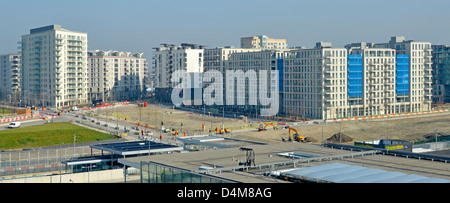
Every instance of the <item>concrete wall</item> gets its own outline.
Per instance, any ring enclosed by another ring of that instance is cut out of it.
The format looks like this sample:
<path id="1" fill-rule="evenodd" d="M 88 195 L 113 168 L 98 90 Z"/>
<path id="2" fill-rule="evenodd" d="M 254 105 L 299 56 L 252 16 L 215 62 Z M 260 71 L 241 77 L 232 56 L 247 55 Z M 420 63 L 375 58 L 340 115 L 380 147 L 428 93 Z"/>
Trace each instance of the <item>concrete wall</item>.
<path id="1" fill-rule="evenodd" d="M 0 178 L 0 183 L 61 183 L 88 183 L 99 182 L 97 183 L 105 182 L 109 182 L 114 179 L 114 180 L 118 180 L 123 179 L 123 169 L 116 169 L 112 170 L 107 170 L 82 173 L 68 174 L 47 176 L 37 177 L 23 178 L 8 180 L 1 180 Z"/>

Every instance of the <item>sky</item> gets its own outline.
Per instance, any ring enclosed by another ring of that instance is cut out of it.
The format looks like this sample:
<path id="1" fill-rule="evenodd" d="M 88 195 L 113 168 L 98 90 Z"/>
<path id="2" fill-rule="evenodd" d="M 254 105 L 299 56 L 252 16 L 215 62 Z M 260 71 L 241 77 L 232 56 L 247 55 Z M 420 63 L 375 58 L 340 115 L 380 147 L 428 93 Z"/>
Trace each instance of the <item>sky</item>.
<path id="1" fill-rule="evenodd" d="M 450 1 L 444 0 L 287 0 L 139 0 L 0 0 L 0 50 L 0 54 L 17 53 L 18 42 L 23 34 L 28 34 L 30 29 L 54 24 L 61 25 L 64 29 L 88 33 L 88 50 L 112 50 L 144 53 L 145 57 L 150 58 L 153 49 L 163 43 L 177 44 L 190 43 L 205 45 L 209 48 L 224 46 L 240 47 L 240 37 L 264 35 L 274 38 L 286 39 L 289 46 L 313 47 L 319 41 L 330 42 L 336 47 L 344 47 L 345 44 L 357 42 L 388 42 L 391 36 L 405 36 L 407 40 L 428 41 L 434 44 L 450 44 Z"/>

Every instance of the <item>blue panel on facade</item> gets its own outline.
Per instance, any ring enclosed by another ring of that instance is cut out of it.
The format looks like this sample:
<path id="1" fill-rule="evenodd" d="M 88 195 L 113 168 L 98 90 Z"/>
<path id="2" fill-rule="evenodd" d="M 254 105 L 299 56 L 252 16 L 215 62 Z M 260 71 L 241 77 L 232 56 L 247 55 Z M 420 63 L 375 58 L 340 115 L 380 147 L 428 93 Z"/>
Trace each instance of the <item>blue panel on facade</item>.
<path id="1" fill-rule="evenodd" d="M 396 94 L 399 95 L 405 95 L 409 94 L 409 55 L 397 55 L 396 58 Z"/>
<path id="2" fill-rule="evenodd" d="M 278 58 L 277 61 L 277 69 L 279 72 L 278 71 L 279 77 L 279 92 L 282 92 L 283 91 L 284 83 L 283 84 L 284 80 L 284 69 L 283 71 L 284 67 L 284 62 L 283 58 Z"/>
<path id="3" fill-rule="evenodd" d="M 348 64 L 347 68 L 348 74 L 347 72 L 348 78 L 348 97 L 361 97 L 362 95 L 362 56 L 360 55 L 348 55 Z"/>

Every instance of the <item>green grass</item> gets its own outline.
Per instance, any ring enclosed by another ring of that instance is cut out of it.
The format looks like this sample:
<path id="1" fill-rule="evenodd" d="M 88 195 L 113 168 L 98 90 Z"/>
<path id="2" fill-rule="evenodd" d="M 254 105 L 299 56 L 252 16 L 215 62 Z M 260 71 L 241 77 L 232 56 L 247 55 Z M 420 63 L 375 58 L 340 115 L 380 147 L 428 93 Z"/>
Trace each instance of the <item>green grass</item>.
<path id="1" fill-rule="evenodd" d="M 2 114 L 6 114 L 4 115 L 8 114 L 12 114 L 14 112 L 11 110 L 0 108 L 0 116 Z"/>
<path id="2" fill-rule="evenodd" d="M 74 140 L 73 139 L 74 134 L 76 134 L 76 143 L 88 142 L 112 139 L 115 138 L 112 135 L 99 132 L 69 123 L 51 123 L 35 126 L 23 127 L 15 129 L 11 129 L 0 131 L 0 150 L 22 149 L 61 145 L 59 143 L 69 144 L 73 144 Z"/>

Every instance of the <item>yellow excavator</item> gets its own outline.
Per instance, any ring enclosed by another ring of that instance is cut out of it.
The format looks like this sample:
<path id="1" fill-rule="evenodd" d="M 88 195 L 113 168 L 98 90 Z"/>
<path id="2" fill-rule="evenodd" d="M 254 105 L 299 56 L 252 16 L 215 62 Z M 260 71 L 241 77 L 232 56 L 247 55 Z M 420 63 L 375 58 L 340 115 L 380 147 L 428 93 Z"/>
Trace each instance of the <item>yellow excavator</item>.
<path id="1" fill-rule="evenodd" d="M 229 133 L 231 132 L 231 130 L 227 128 L 223 129 L 221 129 L 219 130 L 220 134 Z"/>
<path id="2" fill-rule="evenodd" d="M 261 124 L 259 128 L 258 126 L 258 131 L 263 131 L 268 130 L 265 128 L 269 125 L 271 125 L 274 129 L 277 128 L 273 123 L 274 122 L 266 122 L 268 123 L 263 123 L 262 126 Z"/>
<path id="3" fill-rule="evenodd" d="M 306 142 L 306 138 L 305 136 L 301 136 L 298 130 L 295 129 L 290 127 L 291 126 L 287 126 L 289 130 L 289 140 L 290 142 L 294 140 L 294 141 L 301 142 Z M 291 131 L 294 131 L 296 134 L 295 133 L 293 138 L 291 132 Z"/>

